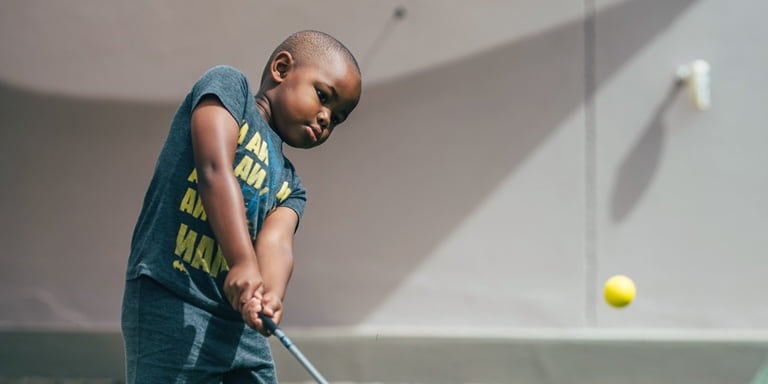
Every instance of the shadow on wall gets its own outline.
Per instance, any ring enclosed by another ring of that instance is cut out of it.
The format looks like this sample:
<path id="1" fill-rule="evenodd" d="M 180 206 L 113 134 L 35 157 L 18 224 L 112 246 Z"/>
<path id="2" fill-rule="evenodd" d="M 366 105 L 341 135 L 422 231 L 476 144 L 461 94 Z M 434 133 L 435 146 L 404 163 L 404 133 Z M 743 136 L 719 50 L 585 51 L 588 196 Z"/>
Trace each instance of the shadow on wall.
<path id="1" fill-rule="evenodd" d="M 290 313 L 285 322 L 291 325 L 353 325 L 362 322 L 507 176 L 569 116 L 583 106 L 586 97 L 585 76 L 585 23 L 574 22 L 535 36 L 391 82 L 365 89 L 361 104 L 346 126 L 341 127 L 332 141 L 314 151 L 291 153 L 310 192 L 310 203 L 297 243 L 298 266 L 289 299 Z M 668 26 L 696 0 L 679 0 L 663 2 L 629 1 L 599 12 L 596 32 L 601 38 L 601 61 L 594 70 L 596 89 Z M 642 183 L 624 182 L 619 188 L 618 209 L 627 211 L 650 179 L 649 168 L 624 165 L 622 179 L 631 179 L 634 172 L 646 173 Z M 638 157 L 658 157 L 657 144 L 643 147 L 627 161 L 633 164 Z"/>
<path id="2" fill-rule="evenodd" d="M 118 322 L 125 270 L 131 235 L 158 154 L 176 106 L 78 99 L 32 93 L 0 84 L 0 178 L 4 186 L 0 190 L 0 201 L 3 218 L 0 223 L 3 248 L 0 256 L 3 266 L 0 272 L 0 325 L 47 326 L 113 326 Z"/>
<path id="3" fill-rule="evenodd" d="M 287 325 L 350 325 L 360 323 L 507 177 L 568 117 L 583 107 L 585 96 L 584 23 L 578 21 L 474 56 L 365 89 L 360 108 L 327 145 L 309 152 L 291 151 L 291 155 L 310 191 L 310 203 L 297 243 L 298 266 L 288 300 Z M 117 321 L 130 236 L 156 158 L 177 104 L 163 106 L 75 99 L 29 93 L 0 84 L 0 177 L 5 182 L 0 194 L 4 219 L 0 225 L 4 249 L 0 288 L 0 307 L 7 309 L 0 322 L 39 320 L 44 324 L 98 323 L 113 324 Z M 596 69 L 596 87 L 620 69 L 634 54 L 661 32 L 696 0 L 653 2 L 631 0 L 598 13 L 597 35 L 611 37 Z M 642 157 L 647 165 L 623 165 L 620 177 L 630 181 L 634 173 L 645 174 L 643 183 L 622 182 L 614 209 L 625 216 L 652 177 L 651 157 L 657 156 L 660 137 L 651 124 L 652 145 L 639 145 L 626 162 L 633 164 Z"/>
<path id="4" fill-rule="evenodd" d="M 683 86 L 683 83 L 674 83 L 663 101 L 657 108 L 651 120 L 646 127 L 643 134 L 623 161 L 617 171 L 616 184 L 611 196 L 611 217 L 614 222 L 622 222 L 632 211 L 651 183 L 656 172 L 661 159 L 666 128 L 664 124 L 664 119 L 667 111 L 679 94 Z"/>

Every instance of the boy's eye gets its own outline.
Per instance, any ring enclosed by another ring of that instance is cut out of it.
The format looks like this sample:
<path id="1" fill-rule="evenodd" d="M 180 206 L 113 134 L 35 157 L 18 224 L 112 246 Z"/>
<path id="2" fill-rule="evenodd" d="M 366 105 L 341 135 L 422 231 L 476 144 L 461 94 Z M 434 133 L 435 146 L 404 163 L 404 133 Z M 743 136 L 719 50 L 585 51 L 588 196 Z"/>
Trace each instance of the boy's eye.
<path id="1" fill-rule="evenodd" d="M 323 91 L 317 90 L 317 95 L 321 103 L 326 103 L 327 101 L 327 97 L 325 93 Z"/>

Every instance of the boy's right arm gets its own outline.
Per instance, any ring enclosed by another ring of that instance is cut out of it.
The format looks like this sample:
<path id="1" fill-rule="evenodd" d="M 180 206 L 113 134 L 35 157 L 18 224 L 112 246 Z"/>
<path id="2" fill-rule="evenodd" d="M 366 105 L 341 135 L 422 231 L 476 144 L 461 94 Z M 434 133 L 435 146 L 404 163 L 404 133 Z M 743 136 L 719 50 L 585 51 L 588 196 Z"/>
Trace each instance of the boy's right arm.
<path id="1" fill-rule="evenodd" d="M 233 172 L 233 163 L 239 132 L 237 122 L 216 96 L 208 95 L 201 99 L 192 114 L 191 131 L 195 165 L 198 177 L 198 188 L 209 222 L 220 245 L 224 256 L 230 268 L 224 284 L 224 291 L 232 307 L 242 313 L 243 306 L 251 299 L 261 302 L 264 285 L 259 269 L 254 249 L 248 232 L 243 197 L 238 183 Z M 244 321 L 251 327 L 257 327 L 249 317 L 243 316 Z M 252 308 L 253 303 L 248 307 L 261 312 L 260 303 L 258 308 Z"/>

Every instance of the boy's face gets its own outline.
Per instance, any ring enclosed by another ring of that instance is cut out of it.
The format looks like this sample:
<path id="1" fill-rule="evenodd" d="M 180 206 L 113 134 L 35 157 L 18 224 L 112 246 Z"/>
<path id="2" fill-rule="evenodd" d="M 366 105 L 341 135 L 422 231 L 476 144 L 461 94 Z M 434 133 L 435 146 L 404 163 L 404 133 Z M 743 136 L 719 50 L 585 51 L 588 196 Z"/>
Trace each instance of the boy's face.
<path id="1" fill-rule="evenodd" d="M 361 93 L 360 77 L 353 65 L 339 54 L 326 60 L 302 63 L 284 66 L 284 71 L 279 73 L 279 84 L 270 91 L 271 112 L 275 130 L 287 145 L 299 148 L 310 148 L 318 146 L 327 140 L 336 126 L 342 123 L 356 106 Z"/>

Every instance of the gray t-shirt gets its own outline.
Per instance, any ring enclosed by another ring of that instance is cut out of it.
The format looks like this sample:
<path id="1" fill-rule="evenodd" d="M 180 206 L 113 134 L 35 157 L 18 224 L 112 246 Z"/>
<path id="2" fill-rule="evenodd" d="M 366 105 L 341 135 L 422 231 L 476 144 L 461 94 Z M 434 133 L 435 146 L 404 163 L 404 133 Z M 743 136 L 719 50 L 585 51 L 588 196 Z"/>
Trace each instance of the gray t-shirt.
<path id="1" fill-rule="evenodd" d="M 222 289 L 223 282 L 229 268 L 209 224 L 197 190 L 197 174 L 194 166 L 190 124 L 192 112 L 203 96 L 212 94 L 217 96 L 239 125 L 239 137 L 233 166 L 234 174 L 239 182 L 244 199 L 249 231 L 254 241 L 266 215 L 277 206 L 291 207 L 301 218 L 306 202 L 306 192 L 295 170 L 282 151 L 282 140 L 263 119 L 257 107 L 247 79 L 244 74 L 232 67 L 219 66 L 211 69 L 198 80 L 177 111 L 156 165 L 133 236 L 127 271 L 128 280 L 145 274 L 173 291 L 183 299 L 209 309 L 225 317 L 241 318 L 226 302 Z"/>

